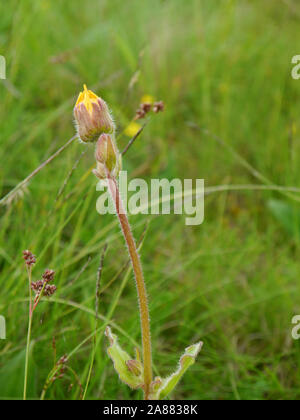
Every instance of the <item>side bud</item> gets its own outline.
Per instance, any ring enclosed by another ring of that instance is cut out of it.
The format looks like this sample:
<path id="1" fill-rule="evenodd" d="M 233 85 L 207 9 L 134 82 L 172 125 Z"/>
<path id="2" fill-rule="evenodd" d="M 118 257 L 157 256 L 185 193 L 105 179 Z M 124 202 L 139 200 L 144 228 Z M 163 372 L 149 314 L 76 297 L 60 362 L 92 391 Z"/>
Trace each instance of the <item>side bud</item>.
<path id="1" fill-rule="evenodd" d="M 74 108 L 74 116 L 78 135 L 83 142 L 95 142 L 100 135 L 104 133 L 113 133 L 115 129 L 115 126 L 106 102 L 91 91 L 87 89 L 86 85 L 84 85 L 84 91 L 80 93 Z"/>
<path id="2" fill-rule="evenodd" d="M 129 371 L 134 375 L 138 377 L 142 375 L 143 369 L 143 367 L 140 361 L 137 360 L 133 360 L 131 359 L 126 361 L 126 365 Z"/>
<path id="3" fill-rule="evenodd" d="M 92 172 L 100 179 L 106 179 L 106 172 L 105 167 L 113 176 L 117 177 L 121 168 L 121 156 L 118 150 L 114 140 L 113 136 L 109 134 L 101 134 L 97 142 L 95 152 L 95 157 L 97 164 L 96 169 Z"/>

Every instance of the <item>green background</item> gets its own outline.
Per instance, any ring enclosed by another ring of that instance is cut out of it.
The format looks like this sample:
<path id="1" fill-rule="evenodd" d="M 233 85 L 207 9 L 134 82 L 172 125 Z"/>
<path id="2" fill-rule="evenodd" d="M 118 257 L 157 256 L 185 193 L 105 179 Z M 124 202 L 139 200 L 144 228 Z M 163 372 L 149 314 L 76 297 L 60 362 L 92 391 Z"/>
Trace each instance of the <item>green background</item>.
<path id="1" fill-rule="evenodd" d="M 130 140 L 122 133 L 133 117 L 143 94 L 149 94 L 166 103 L 165 113 L 152 116 L 146 128 L 124 159 L 124 167 L 132 178 L 204 178 L 206 187 L 242 185 L 237 189 L 207 194 L 205 201 L 205 221 L 200 227 L 185 226 L 183 215 L 141 215 L 130 218 L 137 240 L 148 225 L 141 253 L 148 290 L 151 314 L 154 364 L 160 375 L 173 371 L 185 346 L 202 339 L 204 345 L 195 365 L 188 371 L 171 397 L 181 399 L 296 399 L 300 397 L 300 342 L 291 338 L 292 317 L 300 313 L 299 267 L 300 233 L 299 191 L 290 192 L 287 187 L 298 187 L 300 174 L 299 100 L 300 81 L 291 78 L 291 58 L 300 52 L 300 4 L 291 0 L 188 0 L 10 1 L 0 3 L 0 52 L 7 60 L 7 79 L 0 82 L 0 193 L 2 197 L 69 139 L 74 133 L 72 109 L 84 82 L 109 103 L 118 127 L 120 150 Z M 7 340 L 0 340 L 0 398 L 22 398 L 28 310 L 28 284 L 21 251 L 28 248 L 39 257 L 32 276 L 37 281 L 46 267 L 56 270 L 55 283 L 58 289 L 52 300 L 41 302 L 34 315 L 29 376 L 28 398 L 39 398 L 47 376 L 54 365 L 53 336 L 56 343 L 57 358 L 71 354 L 64 378 L 56 381 L 47 391 L 46 399 L 75 399 L 80 397 L 79 381 L 85 386 L 94 341 L 88 339 L 95 327 L 94 315 L 96 278 L 101 251 L 107 241 L 108 247 L 101 283 L 99 332 L 94 366 L 87 399 L 141 399 L 140 391 L 131 391 L 120 382 L 105 351 L 104 319 L 108 317 L 123 346 L 133 355 L 134 342 L 140 342 L 140 331 L 133 274 L 122 273 L 114 278 L 128 259 L 117 223 L 112 215 L 100 216 L 96 211 L 96 179 L 90 171 L 94 165 L 93 148 L 75 142 L 38 174 L 15 200 L 0 208 L 0 312 L 7 320 Z M 269 185 L 283 185 L 282 191 L 259 189 Z M 67 183 L 61 195 L 56 196 L 67 178 Z M 74 163 L 87 150 L 73 171 Z"/>

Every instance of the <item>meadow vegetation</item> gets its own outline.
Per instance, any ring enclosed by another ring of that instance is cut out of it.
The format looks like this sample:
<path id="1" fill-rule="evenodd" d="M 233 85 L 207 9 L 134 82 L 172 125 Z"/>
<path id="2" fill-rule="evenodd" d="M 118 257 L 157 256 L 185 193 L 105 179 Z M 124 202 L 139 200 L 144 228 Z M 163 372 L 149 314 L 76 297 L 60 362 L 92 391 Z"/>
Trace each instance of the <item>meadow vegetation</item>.
<path id="1" fill-rule="evenodd" d="M 144 94 L 165 102 L 165 113 L 153 116 L 126 156 L 124 167 L 132 177 L 140 177 L 150 182 L 151 178 L 205 178 L 205 222 L 199 226 L 186 226 L 181 215 L 138 215 L 129 217 L 137 241 L 145 234 L 140 250 L 149 297 L 155 372 L 165 376 L 173 371 L 184 348 L 199 339 L 205 343 L 196 361 L 171 397 L 181 399 L 298 399 L 300 395 L 300 342 L 291 338 L 291 318 L 300 312 L 300 222 L 299 191 L 290 191 L 289 187 L 300 187 L 300 82 L 291 78 L 291 58 L 300 52 L 300 4 L 291 0 L 172 0 L 30 1 L 11 0 L 0 4 L 0 52 L 7 60 L 7 79 L 0 82 L 0 197 L 4 197 L 10 190 L 74 135 L 72 109 L 84 82 L 108 102 L 117 123 L 118 146 L 121 151 L 130 139 L 125 133 Z M 0 207 L 0 314 L 6 318 L 7 340 L 0 340 L 0 398 L 22 398 L 28 315 L 28 285 L 21 251 L 29 248 L 38 258 L 32 277 L 37 281 L 47 267 L 55 271 L 56 292 L 47 302 L 43 298 L 35 311 L 29 361 L 28 398 L 40 398 L 47 378 L 57 360 L 66 355 L 71 369 L 47 388 L 45 399 L 79 399 L 87 380 L 92 354 L 95 325 L 95 295 L 97 272 L 104 245 L 108 245 L 101 278 L 95 359 L 86 399 L 130 399 L 143 397 L 139 391 L 132 391 L 120 382 L 106 353 L 105 327 L 109 324 L 130 353 L 141 338 L 134 283 L 118 222 L 112 215 L 100 216 L 96 210 L 96 179 L 91 171 L 94 167 L 94 149 L 75 141 L 26 185 L 14 200 Z M 208 188 L 221 185 L 234 186 L 218 191 Z M 278 192 L 272 185 L 285 187 Z"/>

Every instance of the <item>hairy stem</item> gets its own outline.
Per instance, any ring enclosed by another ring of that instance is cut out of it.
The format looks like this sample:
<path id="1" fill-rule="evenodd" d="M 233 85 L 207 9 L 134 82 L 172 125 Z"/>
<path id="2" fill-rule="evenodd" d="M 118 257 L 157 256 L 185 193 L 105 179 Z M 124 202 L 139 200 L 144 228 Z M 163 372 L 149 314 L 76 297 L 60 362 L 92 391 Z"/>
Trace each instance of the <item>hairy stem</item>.
<path id="1" fill-rule="evenodd" d="M 108 170 L 106 170 L 108 189 L 115 205 L 116 211 L 128 249 L 135 277 L 139 304 L 140 315 L 142 335 L 143 359 L 144 371 L 144 395 L 146 400 L 149 399 L 150 385 L 152 381 L 152 365 L 151 346 L 150 323 L 149 313 L 146 289 L 143 273 L 136 245 L 122 201 L 116 181 L 111 175 Z"/>

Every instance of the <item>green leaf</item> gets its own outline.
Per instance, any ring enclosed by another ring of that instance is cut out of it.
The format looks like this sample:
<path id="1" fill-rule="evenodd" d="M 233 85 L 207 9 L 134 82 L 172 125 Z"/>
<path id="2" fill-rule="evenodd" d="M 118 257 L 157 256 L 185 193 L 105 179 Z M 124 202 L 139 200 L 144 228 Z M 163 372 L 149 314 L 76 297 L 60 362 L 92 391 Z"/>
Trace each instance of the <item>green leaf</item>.
<path id="1" fill-rule="evenodd" d="M 199 342 L 186 348 L 184 353 L 181 357 L 179 363 L 178 369 L 171 375 L 164 379 L 159 378 L 161 377 L 156 377 L 152 384 L 151 399 L 155 399 L 159 400 L 164 398 L 173 390 L 184 374 L 189 367 L 195 363 L 195 360 L 202 347 L 203 343 Z"/>
<path id="2" fill-rule="evenodd" d="M 131 388 L 136 389 L 143 386 L 144 382 L 143 377 L 143 369 L 138 352 L 136 360 L 134 360 L 119 346 L 117 336 L 111 332 L 111 328 L 107 327 L 105 333 L 109 340 L 110 344 L 107 350 L 108 354 L 113 361 L 114 367 L 119 376 L 119 378 Z"/>
<path id="3" fill-rule="evenodd" d="M 293 236 L 300 236 L 300 211 L 299 206 L 294 204 L 288 203 L 282 200 L 274 199 L 268 200 L 268 206 L 271 212 L 287 233 Z"/>

